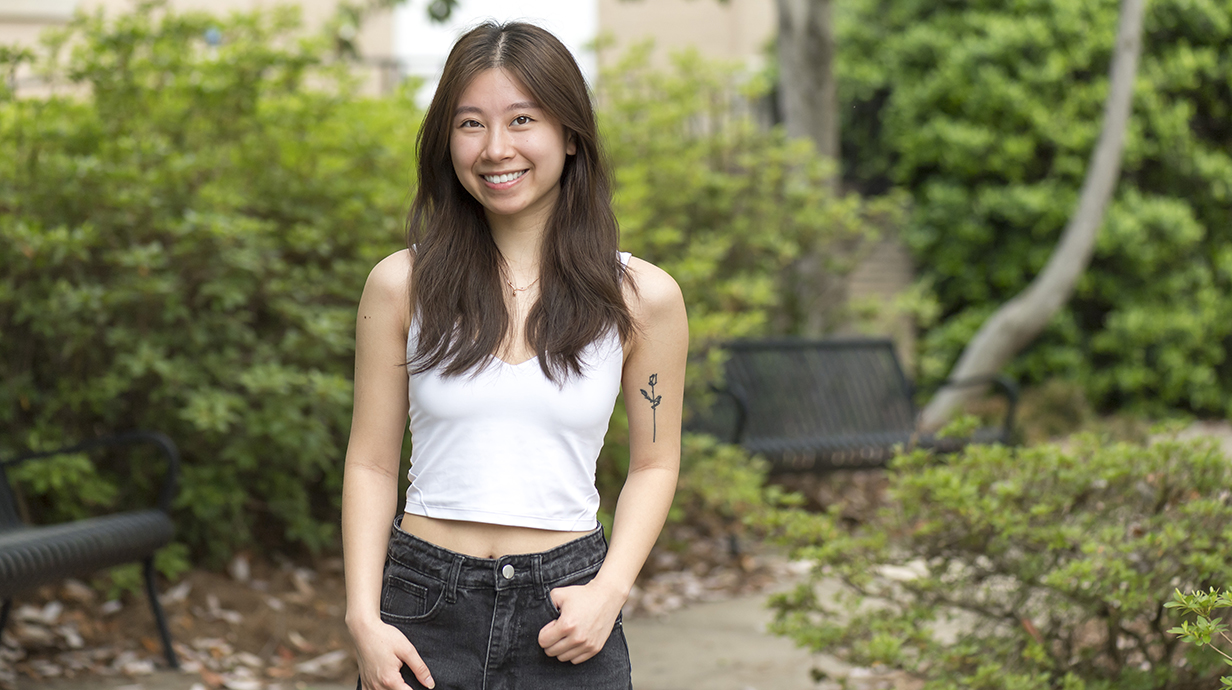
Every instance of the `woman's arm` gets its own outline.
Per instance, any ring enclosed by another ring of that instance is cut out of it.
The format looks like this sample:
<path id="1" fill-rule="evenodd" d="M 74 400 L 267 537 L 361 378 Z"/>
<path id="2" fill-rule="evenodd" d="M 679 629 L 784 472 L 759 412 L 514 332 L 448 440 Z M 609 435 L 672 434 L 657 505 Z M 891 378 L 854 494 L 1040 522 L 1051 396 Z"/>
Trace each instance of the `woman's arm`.
<path id="1" fill-rule="evenodd" d="M 617 503 L 609 551 L 599 574 L 587 585 L 554 589 L 551 595 L 562 615 L 542 630 L 538 639 L 548 654 L 563 661 L 582 662 L 600 652 L 664 523 L 674 495 L 680 461 L 681 416 L 688 343 L 688 325 L 683 298 L 677 284 L 666 272 L 634 257 L 628 264 L 638 291 L 626 290 L 639 331 L 626 349 L 622 383 L 630 430 L 630 468 Z"/>
<path id="2" fill-rule="evenodd" d="M 370 272 L 357 313 L 355 382 L 353 419 L 345 463 L 342 505 L 342 529 L 348 626 L 356 643 L 363 690 L 410 690 L 399 672 L 405 662 L 426 687 L 434 687 L 427 669 L 414 648 L 398 630 L 381 622 L 379 610 L 383 571 L 391 522 L 398 508 L 397 485 L 401 464 L 401 447 L 408 414 L 408 380 L 405 366 L 409 303 L 407 287 L 410 266 L 408 252 L 402 251 L 384 259 Z"/>

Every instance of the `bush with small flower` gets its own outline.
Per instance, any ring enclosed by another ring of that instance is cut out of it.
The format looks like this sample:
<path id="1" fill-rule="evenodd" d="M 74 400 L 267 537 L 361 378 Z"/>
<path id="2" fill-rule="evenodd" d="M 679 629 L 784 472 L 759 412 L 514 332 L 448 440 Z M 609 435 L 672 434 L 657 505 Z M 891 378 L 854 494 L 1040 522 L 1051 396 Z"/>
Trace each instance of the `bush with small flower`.
<path id="1" fill-rule="evenodd" d="M 795 556 L 816 562 L 809 580 L 774 599 L 775 629 L 799 643 L 856 665 L 902 670 L 922 680 L 926 690 L 1178 690 L 1213 682 L 1220 664 L 1170 632 L 1179 621 L 1165 600 L 1172 589 L 1203 590 L 1232 580 L 1232 489 L 1232 465 L 1211 442 L 1161 438 L 1145 444 L 1111 443 L 1091 435 L 1033 447 L 972 446 L 955 455 L 937 456 L 920 449 L 897 456 L 890 471 L 889 504 L 873 520 L 849 530 L 841 523 L 840 508 L 820 516 L 780 510 L 770 526 L 794 548 Z M 1191 640 L 1207 642 L 1224 632 L 1208 613 L 1225 602 L 1216 598 L 1199 609 L 1207 618 L 1180 628 Z"/>
<path id="2" fill-rule="evenodd" d="M 1220 646 L 1232 646 L 1232 638 L 1228 634 L 1228 626 L 1222 622 L 1222 618 L 1215 615 L 1217 611 L 1232 608 L 1232 592 L 1212 588 L 1205 592 L 1199 590 L 1185 595 L 1179 589 L 1175 591 L 1172 600 L 1164 604 L 1165 608 L 1178 609 L 1183 613 L 1194 616 L 1194 622 L 1184 621 L 1180 625 L 1167 631 L 1178 636 L 1182 641 L 1200 647 L 1209 647 L 1218 654 L 1225 665 L 1232 666 L 1232 655 Z M 1220 680 L 1222 688 L 1232 688 L 1232 676 L 1222 676 Z"/>

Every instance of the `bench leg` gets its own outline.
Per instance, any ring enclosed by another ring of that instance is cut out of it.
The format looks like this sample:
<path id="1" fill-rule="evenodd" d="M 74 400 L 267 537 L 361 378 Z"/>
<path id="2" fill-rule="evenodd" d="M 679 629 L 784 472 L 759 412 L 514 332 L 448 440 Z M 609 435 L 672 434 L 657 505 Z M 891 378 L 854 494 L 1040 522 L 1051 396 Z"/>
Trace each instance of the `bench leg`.
<path id="1" fill-rule="evenodd" d="M 145 559 L 143 569 L 149 601 L 161 636 L 167 662 L 172 669 L 180 669 L 178 659 L 173 647 L 167 622 L 155 588 L 155 574 L 153 557 Z"/>
<path id="2" fill-rule="evenodd" d="M 5 629 L 12 605 L 12 598 L 3 600 L 2 608 L 0 608 L 0 634 Z"/>

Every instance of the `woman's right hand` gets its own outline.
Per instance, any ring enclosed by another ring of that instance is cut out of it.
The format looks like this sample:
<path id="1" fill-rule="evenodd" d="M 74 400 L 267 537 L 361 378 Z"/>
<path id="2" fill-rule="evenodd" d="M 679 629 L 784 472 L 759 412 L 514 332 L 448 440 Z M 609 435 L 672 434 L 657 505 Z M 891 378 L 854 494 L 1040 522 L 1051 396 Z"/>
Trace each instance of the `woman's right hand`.
<path id="1" fill-rule="evenodd" d="M 401 670 L 403 665 L 409 667 L 416 678 L 427 688 L 434 688 L 434 682 L 427 666 L 415 648 L 400 630 L 379 620 L 374 623 L 360 626 L 351 630 L 356 646 L 362 690 L 414 690 L 402 679 Z"/>

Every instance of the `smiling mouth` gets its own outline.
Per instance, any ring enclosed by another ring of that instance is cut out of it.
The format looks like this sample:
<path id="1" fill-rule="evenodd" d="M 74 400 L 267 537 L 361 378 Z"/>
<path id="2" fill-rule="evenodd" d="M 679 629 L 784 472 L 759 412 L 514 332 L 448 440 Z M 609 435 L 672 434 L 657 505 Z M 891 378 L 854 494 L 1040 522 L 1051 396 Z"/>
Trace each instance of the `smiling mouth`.
<path id="1" fill-rule="evenodd" d="M 493 184 L 497 184 L 506 183 L 517 179 L 524 175 L 528 170 L 522 170 L 520 171 L 496 175 L 482 175 L 483 179 Z"/>

